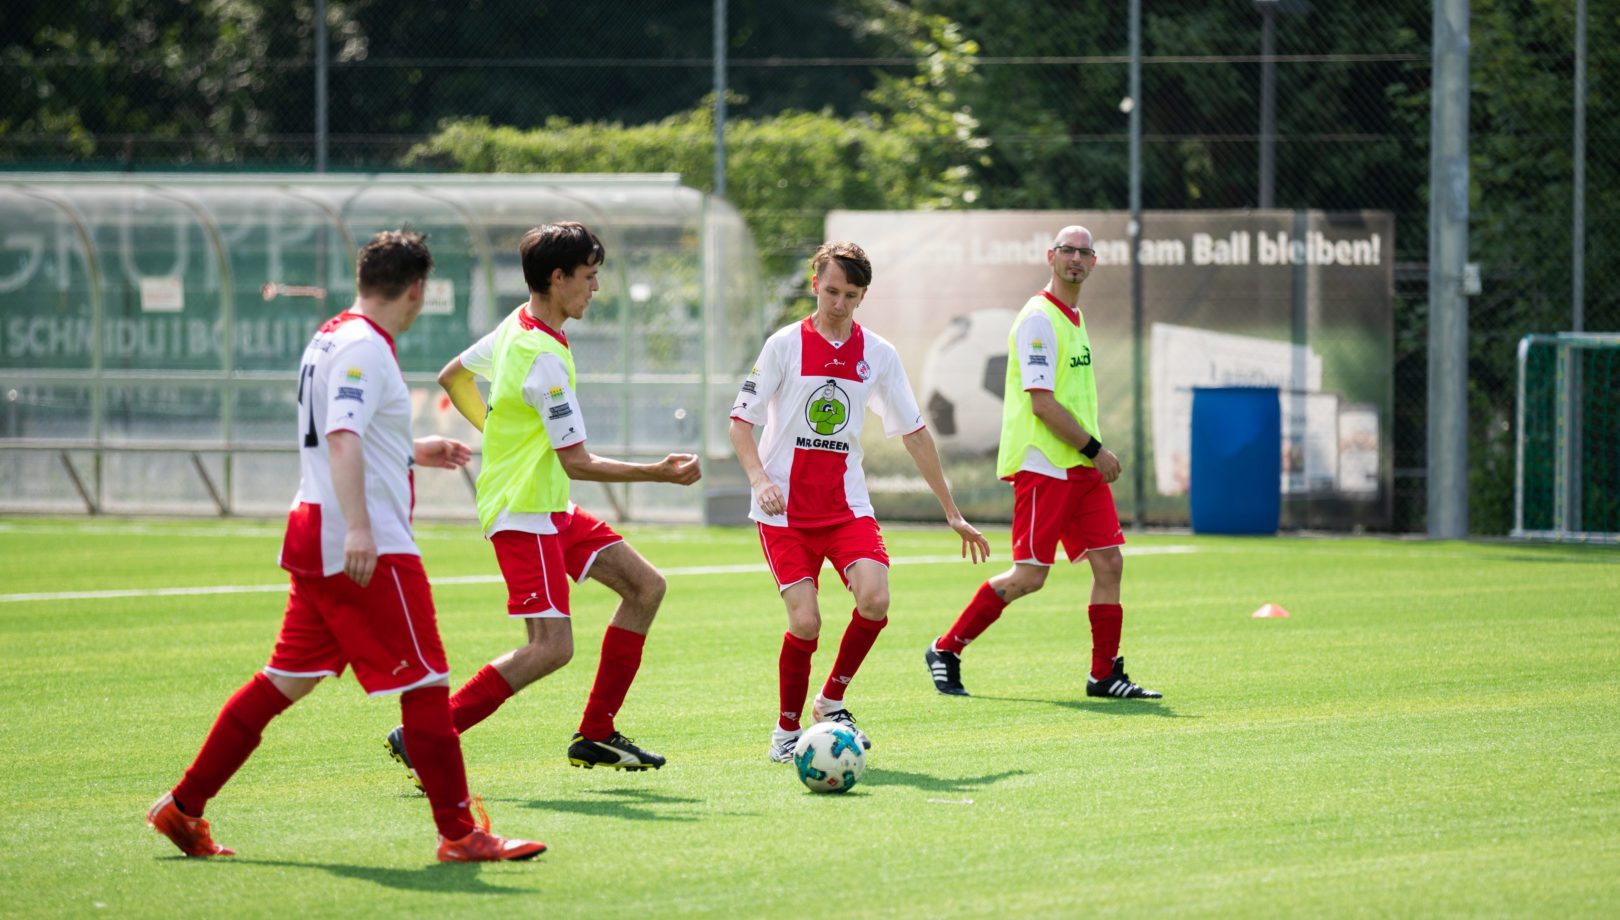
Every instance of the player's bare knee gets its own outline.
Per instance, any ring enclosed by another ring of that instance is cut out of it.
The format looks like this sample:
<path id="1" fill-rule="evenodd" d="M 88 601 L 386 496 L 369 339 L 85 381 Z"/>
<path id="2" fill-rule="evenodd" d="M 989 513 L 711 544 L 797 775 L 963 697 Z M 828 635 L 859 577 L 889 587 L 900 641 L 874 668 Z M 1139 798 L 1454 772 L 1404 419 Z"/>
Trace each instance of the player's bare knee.
<path id="1" fill-rule="evenodd" d="M 324 677 L 295 677 L 279 674 L 270 674 L 266 672 L 270 683 L 285 697 L 291 702 L 296 703 L 314 689 L 322 681 Z"/>
<path id="2" fill-rule="evenodd" d="M 667 579 L 656 570 L 650 570 L 648 574 L 636 582 L 633 586 L 632 597 L 626 598 L 650 614 L 657 610 L 665 596 L 667 589 Z"/>
<path id="3" fill-rule="evenodd" d="M 1010 601 L 1040 591 L 1045 585 L 1050 568 L 1043 566 L 1018 566 L 1006 585 L 1007 593 L 1004 599 Z"/>
<path id="4" fill-rule="evenodd" d="M 818 638 L 821 627 L 821 618 L 818 610 L 789 611 L 788 631 L 799 638 L 809 640 Z"/>
<path id="5" fill-rule="evenodd" d="M 890 604 L 890 595 L 888 589 L 884 588 L 863 593 L 856 596 L 856 604 L 859 615 L 871 620 L 883 620 L 887 615 Z"/>
<path id="6" fill-rule="evenodd" d="M 1105 551 L 1099 551 L 1087 555 L 1095 581 L 1104 584 L 1118 584 L 1122 579 L 1124 560 L 1123 554 L 1115 547 Z"/>
<path id="7" fill-rule="evenodd" d="M 574 651 L 572 636 L 566 633 L 558 636 L 532 638 L 529 643 L 513 653 L 512 662 L 519 678 L 528 683 L 561 668 L 571 661 Z"/>

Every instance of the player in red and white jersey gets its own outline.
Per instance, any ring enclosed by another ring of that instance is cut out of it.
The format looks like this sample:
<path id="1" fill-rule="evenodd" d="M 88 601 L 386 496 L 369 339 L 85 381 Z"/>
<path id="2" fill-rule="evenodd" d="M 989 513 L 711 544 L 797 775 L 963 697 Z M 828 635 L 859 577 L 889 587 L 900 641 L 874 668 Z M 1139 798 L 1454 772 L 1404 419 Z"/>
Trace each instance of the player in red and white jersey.
<path id="1" fill-rule="evenodd" d="M 235 852 L 213 842 L 203 809 L 257 748 L 267 724 L 326 678 L 352 666 L 358 683 L 372 696 L 399 695 L 402 719 L 440 836 L 437 856 L 442 862 L 528 859 L 545 850 L 544 843 L 494 837 L 485 813 L 474 822 L 459 741 L 450 716 L 447 666 L 429 586 L 411 533 L 412 464 L 458 469 L 471 458 L 467 445 L 437 437 L 411 439 L 409 394 L 393 350 L 394 337 L 408 329 L 421 311 L 432 257 L 420 234 L 384 231 L 359 251 L 355 305 L 321 326 L 305 352 L 298 383 L 298 436 L 301 453 L 301 479 L 282 547 L 281 563 L 291 574 L 292 585 L 283 623 L 268 665 L 229 698 L 183 779 L 148 810 L 148 823 L 191 857 L 228 856 Z"/>
<path id="2" fill-rule="evenodd" d="M 845 690 L 887 622 L 889 559 L 873 512 L 862 468 L 861 434 L 868 406 L 878 415 L 889 437 L 898 435 L 945 512 L 947 522 L 961 536 L 963 558 L 988 559 L 988 542 L 959 513 L 895 348 L 853 320 L 871 282 L 872 268 L 861 247 L 847 241 L 823 243 L 811 261 L 817 306 L 812 315 L 771 335 L 739 392 L 731 415 L 730 438 L 753 491 L 750 517 L 756 521 L 766 559 L 788 611 L 788 624 L 779 658 L 779 711 L 768 754 L 773 761 L 788 762 L 801 731 L 801 714 L 821 625 L 817 594 L 819 572 L 824 560 L 831 561 L 856 603 L 830 675 L 813 704 L 812 721 L 835 721 L 853 728 L 864 747 L 871 745 L 844 704 Z M 766 427 L 757 446 L 751 430 L 761 423 Z"/>
<path id="3" fill-rule="evenodd" d="M 365 509 L 377 555 L 419 555 L 411 529 L 414 489 L 410 396 L 395 354 L 393 335 L 373 318 L 351 310 L 338 314 L 322 325 L 303 352 L 298 391 L 300 476 L 279 561 L 282 567 L 296 575 L 319 578 L 344 572 L 348 527 L 334 481 L 329 443 L 334 432 L 358 436 L 363 472 Z M 445 675 L 423 675 L 424 680 Z"/>

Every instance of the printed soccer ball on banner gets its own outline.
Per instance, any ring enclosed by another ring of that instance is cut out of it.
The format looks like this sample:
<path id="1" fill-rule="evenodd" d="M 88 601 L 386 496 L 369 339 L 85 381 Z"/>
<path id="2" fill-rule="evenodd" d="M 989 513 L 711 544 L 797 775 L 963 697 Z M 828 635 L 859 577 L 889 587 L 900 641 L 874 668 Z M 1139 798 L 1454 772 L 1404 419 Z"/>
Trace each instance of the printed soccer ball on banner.
<path id="1" fill-rule="evenodd" d="M 813 792 L 842 793 L 857 784 L 864 772 L 865 762 L 863 749 L 852 730 L 835 722 L 821 722 L 805 730 L 795 745 L 794 761 L 800 781 Z"/>
<path id="2" fill-rule="evenodd" d="M 927 350 L 922 369 L 923 406 L 930 429 L 942 452 L 958 456 L 994 454 L 998 447 L 1002 416 L 1002 403 L 1008 352 L 1007 338 L 1017 313 L 1004 309 L 982 309 L 952 319 Z"/>

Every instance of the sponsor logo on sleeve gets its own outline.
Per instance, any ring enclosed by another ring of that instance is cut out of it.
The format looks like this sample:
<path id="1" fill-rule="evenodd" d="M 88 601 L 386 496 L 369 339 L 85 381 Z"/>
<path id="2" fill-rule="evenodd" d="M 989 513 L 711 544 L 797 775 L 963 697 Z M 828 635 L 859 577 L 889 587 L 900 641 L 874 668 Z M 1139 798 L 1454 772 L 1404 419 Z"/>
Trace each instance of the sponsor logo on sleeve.
<path id="1" fill-rule="evenodd" d="M 364 374 L 361 368 L 351 367 L 346 372 L 345 376 L 347 380 L 359 382 L 364 380 Z"/>
<path id="2" fill-rule="evenodd" d="M 1030 348 L 1037 351 L 1044 350 L 1045 347 L 1043 341 L 1038 339 L 1032 341 Z"/>
<path id="3" fill-rule="evenodd" d="M 553 386 L 548 390 L 547 395 L 548 398 L 554 400 L 561 399 L 564 391 L 560 386 Z"/>
<path id="4" fill-rule="evenodd" d="M 1043 354 L 1033 354 L 1028 356 L 1027 360 L 1027 364 L 1031 366 L 1048 366 L 1047 356 Z"/>
<path id="5" fill-rule="evenodd" d="M 550 407 L 548 414 L 548 420 L 558 420 L 569 416 L 573 414 L 573 409 L 571 403 L 564 402 Z"/>
<path id="6" fill-rule="evenodd" d="M 750 379 L 744 381 L 741 388 L 742 392 L 757 395 L 757 386 L 754 380 Z"/>
<path id="7" fill-rule="evenodd" d="M 338 400 L 351 400 L 357 402 L 364 402 L 364 392 L 362 388 L 346 386 L 340 386 L 335 398 Z"/>

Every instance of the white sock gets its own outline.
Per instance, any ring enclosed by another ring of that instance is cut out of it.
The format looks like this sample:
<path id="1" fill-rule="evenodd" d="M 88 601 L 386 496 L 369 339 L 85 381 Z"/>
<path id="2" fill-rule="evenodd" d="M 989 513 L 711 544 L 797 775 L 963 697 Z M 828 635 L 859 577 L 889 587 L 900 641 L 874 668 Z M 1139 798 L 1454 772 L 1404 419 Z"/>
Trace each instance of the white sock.
<path id="1" fill-rule="evenodd" d="M 825 715 L 829 715 L 834 712 L 839 711 L 845 708 L 844 703 L 841 699 L 836 701 L 827 699 L 822 693 L 818 692 L 815 699 L 815 710 Z"/>

